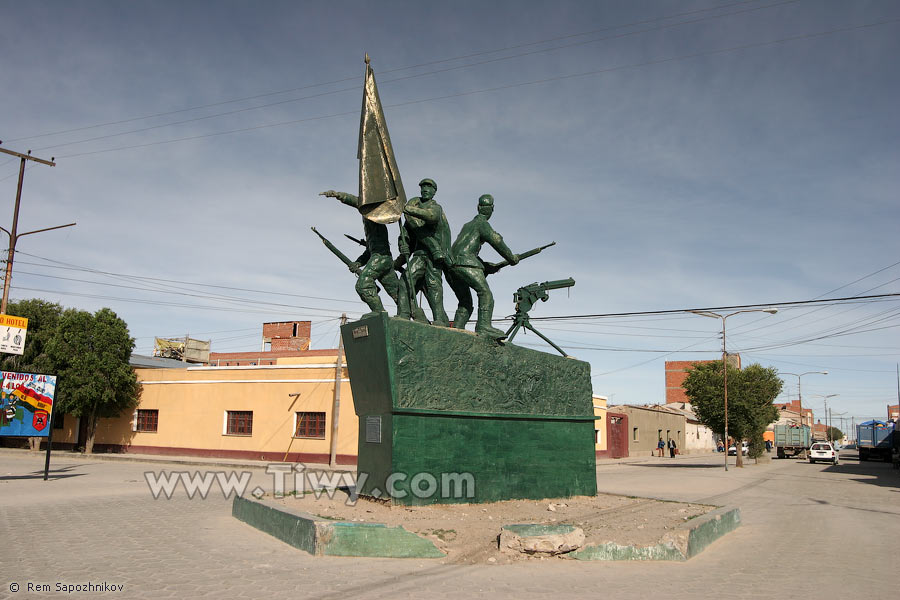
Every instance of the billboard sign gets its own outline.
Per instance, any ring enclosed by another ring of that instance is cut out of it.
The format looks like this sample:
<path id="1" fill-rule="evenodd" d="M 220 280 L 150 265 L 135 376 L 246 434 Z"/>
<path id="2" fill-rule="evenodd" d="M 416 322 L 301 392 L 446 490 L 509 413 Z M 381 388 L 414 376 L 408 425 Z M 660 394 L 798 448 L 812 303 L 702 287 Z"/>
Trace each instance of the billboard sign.
<path id="1" fill-rule="evenodd" d="M 45 437 L 49 435 L 56 383 L 56 376 L 2 371 L 2 383 L 0 383 L 0 436 L 35 437 Z"/>
<path id="2" fill-rule="evenodd" d="M 0 314 L 0 352 L 21 355 L 23 354 L 28 322 L 27 318 L 8 315 Z"/>

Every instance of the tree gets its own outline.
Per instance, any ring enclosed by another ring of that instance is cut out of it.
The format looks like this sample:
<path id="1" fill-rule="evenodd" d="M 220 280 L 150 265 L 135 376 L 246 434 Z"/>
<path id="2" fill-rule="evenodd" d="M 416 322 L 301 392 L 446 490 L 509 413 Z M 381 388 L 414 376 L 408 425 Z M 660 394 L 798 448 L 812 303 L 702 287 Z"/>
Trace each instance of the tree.
<path id="1" fill-rule="evenodd" d="M 11 371 L 50 374 L 55 373 L 55 366 L 47 353 L 47 347 L 50 341 L 56 333 L 60 316 L 63 311 L 62 307 L 58 304 L 39 299 L 29 299 L 8 303 L 7 314 L 27 318 L 28 324 L 25 347 L 22 355 L 2 355 L 0 362 L 0 368 L 5 371 Z"/>
<path id="2" fill-rule="evenodd" d="M 781 391 L 782 383 L 774 368 L 764 368 L 756 363 L 741 370 L 728 364 L 727 370 L 728 390 L 728 432 L 735 440 L 737 451 L 736 466 L 743 466 L 740 442 L 744 439 L 750 440 L 751 456 L 758 457 L 764 448 L 762 437 L 766 426 L 778 418 L 778 412 L 772 402 Z M 724 389 L 722 360 L 706 363 L 695 363 L 688 373 L 683 385 L 699 421 L 724 437 Z"/>
<path id="3" fill-rule="evenodd" d="M 134 344 L 126 325 L 111 309 L 103 308 L 94 313 L 73 309 L 66 309 L 60 317 L 57 332 L 48 345 L 48 356 L 55 363 L 59 377 L 56 395 L 57 407 L 66 413 L 83 418 L 87 425 L 87 438 L 85 452 L 92 453 L 97 423 L 101 417 L 114 417 L 137 406 L 140 390 L 135 373 L 129 363 Z"/>
<path id="4" fill-rule="evenodd" d="M 830 441 L 838 441 L 843 439 L 844 433 L 839 429 L 833 426 L 829 426 L 826 431 L 826 438 Z"/>

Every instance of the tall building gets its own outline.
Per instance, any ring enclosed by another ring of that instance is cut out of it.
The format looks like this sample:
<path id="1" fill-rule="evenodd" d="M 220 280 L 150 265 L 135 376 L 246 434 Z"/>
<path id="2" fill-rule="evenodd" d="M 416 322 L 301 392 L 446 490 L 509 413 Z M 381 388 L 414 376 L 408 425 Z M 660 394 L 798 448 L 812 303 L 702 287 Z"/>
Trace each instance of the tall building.
<path id="1" fill-rule="evenodd" d="M 699 360 L 695 361 L 665 361 L 665 382 L 666 404 L 681 402 L 690 402 L 683 387 L 684 380 L 686 379 L 689 369 L 695 364 L 704 364 L 722 361 L 706 360 Z M 728 354 L 727 359 L 731 367 L 741 368 L 741 359 L 739 354 Z"/>

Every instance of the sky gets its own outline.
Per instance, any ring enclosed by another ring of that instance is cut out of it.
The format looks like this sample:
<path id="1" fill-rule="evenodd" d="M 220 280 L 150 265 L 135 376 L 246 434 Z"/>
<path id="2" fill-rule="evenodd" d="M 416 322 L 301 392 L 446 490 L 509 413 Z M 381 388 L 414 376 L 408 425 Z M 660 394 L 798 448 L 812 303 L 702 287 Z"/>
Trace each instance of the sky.
<path id="1" fill-rule="evenodd" d="M 727 318 L 726 347 L 752 362 L 801 376 L 803 403 L 824 421 L 825 397 L 837 420 L 885 418 L 887 405 L 897 403 L 900 354 L 900 201 L 900 118 L 900 4 L 889 0 L 694 0 L 506 2 L 202 1 L 119 2 L 110 0 L 1 2 L 0 147 L 56 161 L 54 168 L 30 161 L 25 172 L 18 232 L 77 222 L 77 226 L 19 237 L 10 298 L 40 298 L 92 312 L 108 306 L 127 322 L 139 354 L 151 354 L 155 336 L 209 339 L 215 352 L 258 350 L 263 321 L 312 320 L 312 348 L 336 348 L 340 314 L 354 319 L 368 310 L 354 292 L 354 279 L 308 229 L 313 225 L 352 257 L 358 249 L 341 234 L 362 235 L 359 217 L 351 208 L 317 194 L 326 189 L 357 192 L 357 142 L 365 53 L 370 55 L 401 175 L 409 196 L 417 195 L 419 179 L 432 178 L 454 234 L 476 214 L 477 197 L 488 192 L 496 199 L 491 223 L 516 253 L 555 240 L 555 247 L 491 277 L 496 326 L 506 329 L 515 290 L 524 284 L 574 277 L 574 288 L 554 291 L 531 312 L 534 325 L 573 356 L 591 363 L 593 390 L 617 405 L 665 402 L 664 361 L 721 357 L 721 319 L 700 317 L 689 310 L 779 306 L 778 314 L 744 313 Z M 20 161 L 0 154 L 0 224 L 10 229 Z M 798 398 L 798 377 L 786 375 L 780 402 Z M 535 334 L 519 334 L 514 343 L 553 353 Z M 898 295 L 809 305 L 791 303 L 886 294 Z M 456 299 L 445 285 L 445 307 L 452 316 Z M 482 257 L 500 260 L 486 245 Z"/>

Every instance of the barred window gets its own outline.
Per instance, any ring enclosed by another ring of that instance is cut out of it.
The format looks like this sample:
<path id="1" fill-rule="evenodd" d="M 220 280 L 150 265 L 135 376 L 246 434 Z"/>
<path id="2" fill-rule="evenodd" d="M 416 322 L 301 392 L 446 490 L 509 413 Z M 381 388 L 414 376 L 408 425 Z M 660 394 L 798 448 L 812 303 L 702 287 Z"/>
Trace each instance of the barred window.
<path id="1" fill-rule="evenodd" d="M 156 432 L 158 429 L 158 410 L 154 409 L 138 409 L 136 419 L 136 431 L 141 432 Z"/>
<path id="2" fill-rule="evenodd" d="M 301 438 L 314 438 L 325 439 L 326 417 L 324 412 L 297 412 L 296 416 L 294 437 Z"/>
<path id="3" fill-rule="evenodd" d="M 227 411 L 227 421 L 226 434 L 231 435 L 251 435 L 252 431 L 253 411 Z"/>

